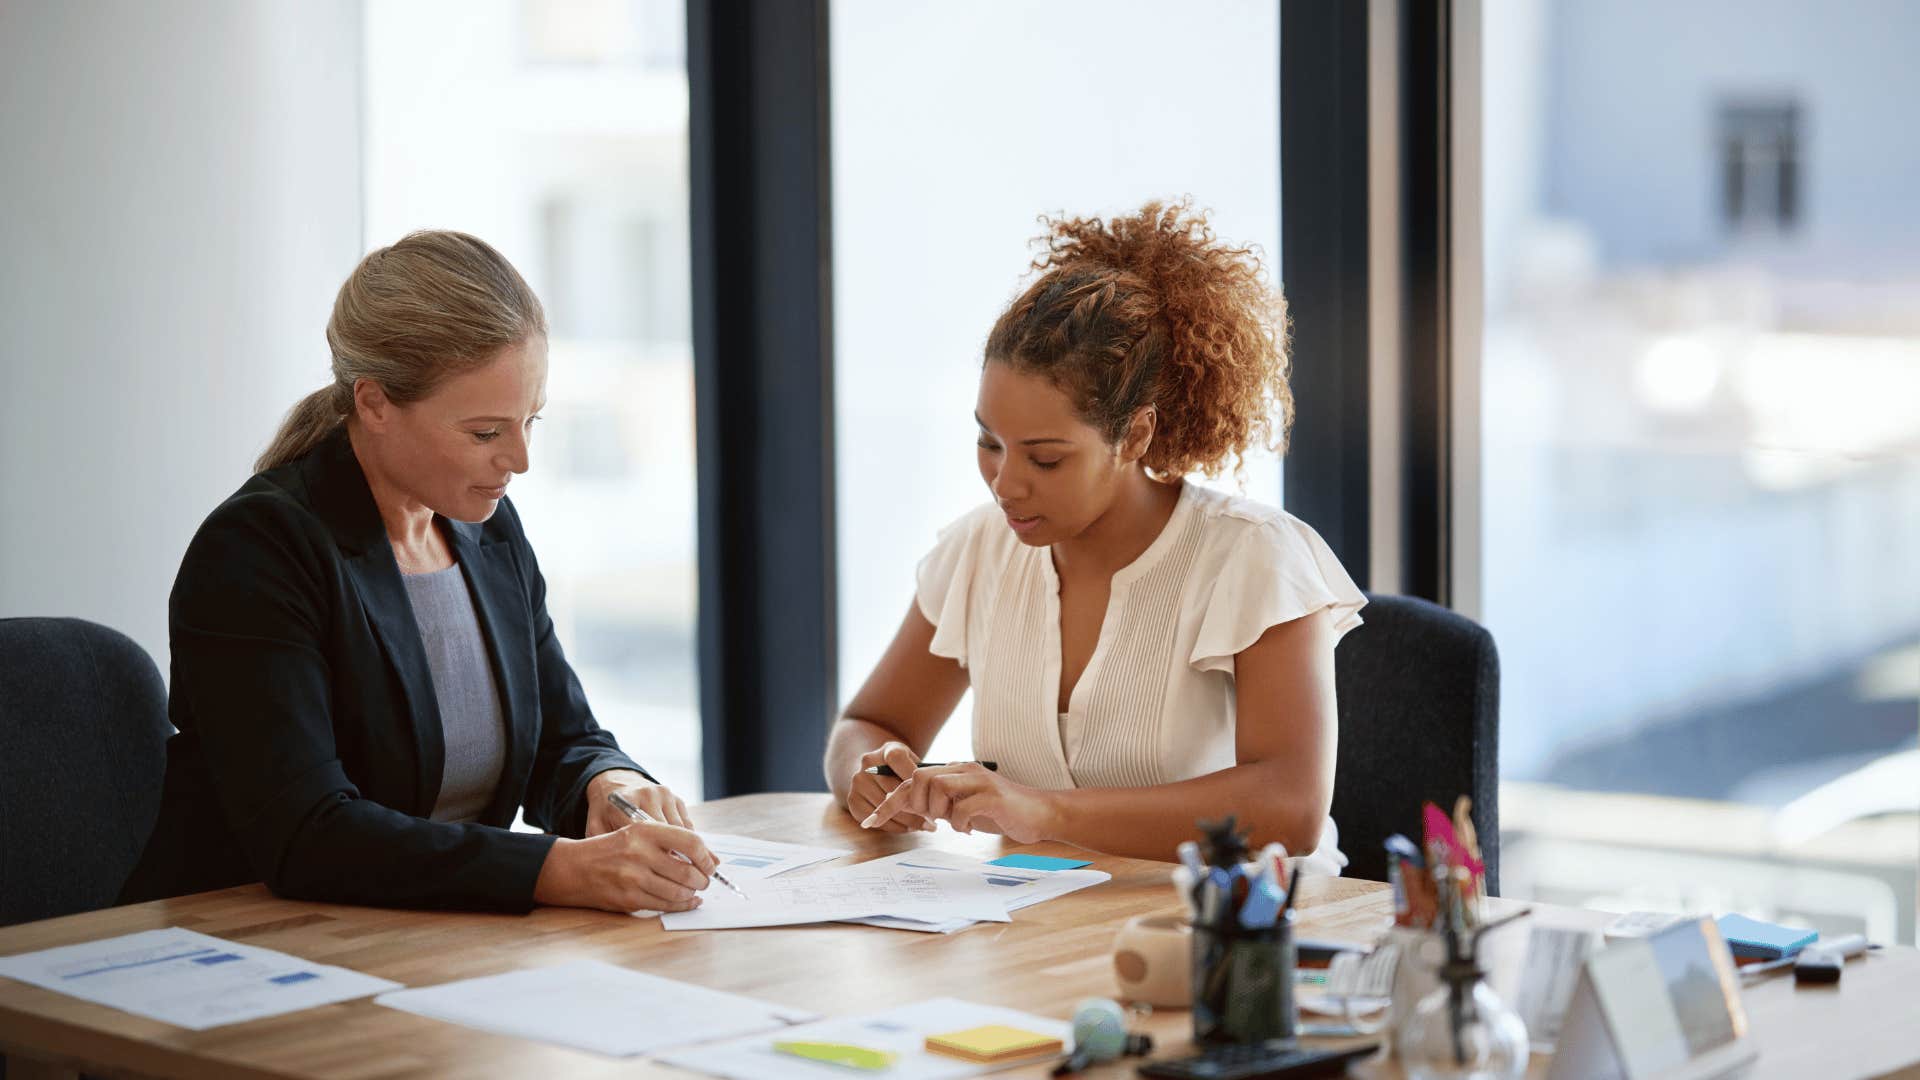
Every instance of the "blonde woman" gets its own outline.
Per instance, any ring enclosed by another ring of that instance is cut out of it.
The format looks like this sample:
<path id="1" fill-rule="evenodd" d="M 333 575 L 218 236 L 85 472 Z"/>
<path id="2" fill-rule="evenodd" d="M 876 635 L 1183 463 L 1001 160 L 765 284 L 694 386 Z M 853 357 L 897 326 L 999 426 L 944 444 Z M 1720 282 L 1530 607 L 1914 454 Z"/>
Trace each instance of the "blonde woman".
<path id="1" fill-rule="evenodd" d="M 139 900 L 259 880 L 286 897 L 394 906 L 522 911 L 541 903 L 623 911 L 696 907 L 716 861 L 692 831 L 683 802 L 622 753 L 594 718 L 553 631 L 541 572 L 506 490 L 525 471 L 548 372 L 543 306 L 509 262 L 478 238 L 451 232 L 418 232 L 365 257 L 340 289 L 327 329 L 335 380 L 294 407 L 250 480 L 209 515 L 186 551 L 170 601 L 172 736 L 161 815 L 122 900 Z M 659 823 L 631 824 L 607 805 L 610 791 L 647 810 Z M 519 811 L 549 835 L 509 831 Z"/>

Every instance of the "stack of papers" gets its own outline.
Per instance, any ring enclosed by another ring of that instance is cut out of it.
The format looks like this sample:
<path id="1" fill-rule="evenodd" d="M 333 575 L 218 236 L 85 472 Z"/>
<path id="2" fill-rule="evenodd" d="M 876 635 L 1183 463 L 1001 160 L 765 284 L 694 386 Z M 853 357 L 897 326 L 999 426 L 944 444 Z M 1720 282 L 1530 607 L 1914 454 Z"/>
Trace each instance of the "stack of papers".
<path id="1" fill-rule="evenodd" d="M 703 893 L 701 906 L 689 911 L 667 913 L 661 917 L 665 930 L 684 930 L 779 926 L 846 920 L 884 913 L 924 922 L 941 922 L 955 919 L 1009 922 L 1005 901 L 964 879 L 923 869 L 869 863 L 799 875 L 789 875 L 752 882 L 745 899 L 728 891 L 710 889 Z"/>
<path id="2" fill-rule="evenodd" d="M 201 1030 L 358 998 L 400 988 L 401 984 L 333 966 L 316 964 L 279 952 L 247 946 L 179 928 L 167 928 L 1 958 L 0 975 L 141 1016 L 193 1030 Z"/>
<path id="3" fill-rule="evenodd" d="M 1039 870 L 1007 865 L 1007 861 L 986 862 L 960 855 L 930 850 L 905 852 L 861 864 L 861 868 L 891 865 L 928 873 L 956 892 L 985 896 L 1003 904 L 1008 913 L 1110 880 L 1111 874 L 1091 869 Z M 947 934 L 970 926 L 977 920 L 958 915 L 931 920 L 895 913 L 847 920 L 881 927 Z"/>
<path id="4" fill-rule="evenodd" d="M 887 1080 L 952 1080 L 984 1074 L 1001 1066 L 966 1061 L 925 1051 L 926 1038 L 989 1025 L 1003 1025 L 1059 1038 L 1069 1050 L 1072 1040 L 1070 1023 L 999 1007 L 941 997 L 863 1017 L 826 1020 L 780 1031 L 777 1035 L 763 1035 L 674 1051 L 658 1059 L 667 1064 L 732 1080 L 843 1080 L 860 1074 L 850 1068 L 778 1052 L 776 1042 L 799 1041 L 845 1045 L 898 1055 L 884 1073 Z"/>
<path id="5" fill-rule="evenodd" d="M 642 973 L 607 963 L 588 960 L 388 993 L 376 998 L 376 1004 L 489 1032 L 536 1040 L 613 1056 L 630 1056 L 678 1046 L 771 1030 L 818 1018 L 818 1013 L 776 1006 L 745 997 Z"/>
<path id="6" fill-rule="evenodd" d="M 839 921 L 926 932 L 949 933 L 983 921 L 1006 923 L 1010 912 L 1111 879 L 1108 873 L 1091 869 L 1039 870 L 930 850 L 899 853 L 860 864 L 754 881 L 746 899 L 716 888 L 704 892 L 699 909 L 662 915 L 663 928 L 673 930 L 761 927 Z"/>

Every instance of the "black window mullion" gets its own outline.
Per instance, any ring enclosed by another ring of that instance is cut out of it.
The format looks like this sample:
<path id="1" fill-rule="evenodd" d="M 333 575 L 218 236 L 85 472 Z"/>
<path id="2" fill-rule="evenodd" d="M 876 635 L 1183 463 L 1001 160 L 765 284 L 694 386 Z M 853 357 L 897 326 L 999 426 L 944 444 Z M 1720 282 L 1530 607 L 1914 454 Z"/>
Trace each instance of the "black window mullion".
<path id="1" fill-rule="evenodd" d="M 820 755 L 837 702 L 836 672 L 827 31 L 826 0 L 688 0 L 688 46 L 693 314 L 699 502 L 699 630 L 704 777 L 708 798 L 771 790 L 821 790 Z"/>

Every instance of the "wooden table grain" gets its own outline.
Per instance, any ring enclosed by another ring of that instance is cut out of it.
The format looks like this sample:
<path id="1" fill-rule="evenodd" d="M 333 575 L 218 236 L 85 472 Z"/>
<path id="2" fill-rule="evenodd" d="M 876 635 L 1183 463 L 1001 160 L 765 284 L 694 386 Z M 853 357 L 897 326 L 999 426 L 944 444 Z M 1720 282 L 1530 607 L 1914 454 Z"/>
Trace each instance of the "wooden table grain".
<path id="1" fill-rule="evenodd" d="M 1082 998 L 1115 994 L 1109 946 L 1126 917 L 1174 908 L 1166 863 L 1094 856 L 1112 882 L 1024 910 L 1009 924 L 984 924 L 947 936 L 843 925 L 668 933 L 653 919 L 551 907 L 520 916 L 416 912 L 288 901 L 253 885 L 0 929 L 0 956 L 174 925 L 417 986 L 589 958 L 835 1016 L 863 1012 L 943 994 L 1065 1018 Z M 100 1075 L 199 1078 L 284 1077 L 371 1080 L 428 1077 L 689 1076 L 642 1060 L 612 1058 L 477 1031 L 381 1007 L 367 998 L 197 1033 L 0 978 L 0 1050 L 11 1056 L 14 1080 L 82 1068 Z M 1894 947 L 1851 964 L 1835 990 L 1797 990 L 1786 977 L 1747 990 L 1748 1015 L 1763 1050 L 1756 1077 L 1917 1076 L 1920 1068 L 1920 953 Z M 821 794 L 777 794 L 725 799 L 695 808 L 702 828 L 792 842 L 850 847 L 856 860 L 923 846 L 991 857 L 1011 850 L 1074 856 L 1063 844 L 1012 845 L 992 836 L 864 833 Z M 1310 880 L 1300 894 L 1302 932 L 1311 937 L 1371 942 L 1388 921 L 1384 885 L 1348 879 Z M 1184 1051 L 1188 1020 L 1185 1011 L 1164 1011 L 1144 1021 L 1165 1054 Z M 1567 925 L 1600 925 L 1606 915 L 1536 905 L 1535 918 Z M 1131 1062 L 1089 1069 L 1089 1078 L 1131 1076 Z M 1044 1076 L 1044 1066 L 996 1075 Z"/>

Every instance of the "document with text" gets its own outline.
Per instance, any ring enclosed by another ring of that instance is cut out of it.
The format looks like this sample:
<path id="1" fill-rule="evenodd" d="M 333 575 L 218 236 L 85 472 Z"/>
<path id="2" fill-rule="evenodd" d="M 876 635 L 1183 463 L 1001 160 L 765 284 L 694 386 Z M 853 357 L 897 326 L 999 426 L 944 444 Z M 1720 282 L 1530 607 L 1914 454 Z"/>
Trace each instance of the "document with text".
<path id="1" fill-rule="evenodd" d="M 702 894 L 702 905 L 694 910 L 663 914 L 661 923 L 666 930 L 745 928 L 838 921 L 873 915 L 891 915 L 932 922 L 956 919 L 1002 922 L 1009 921 L 1004 900 L 969 889 L 946 874 L 892 865 L 862 864 L 756 881 L 750 885 L 750 900 L 712 888 Z"/>

